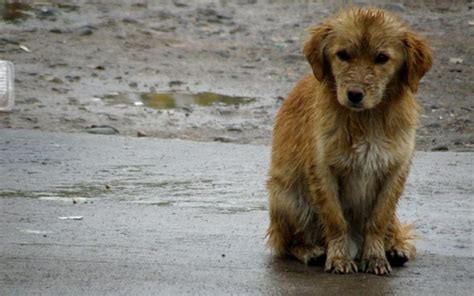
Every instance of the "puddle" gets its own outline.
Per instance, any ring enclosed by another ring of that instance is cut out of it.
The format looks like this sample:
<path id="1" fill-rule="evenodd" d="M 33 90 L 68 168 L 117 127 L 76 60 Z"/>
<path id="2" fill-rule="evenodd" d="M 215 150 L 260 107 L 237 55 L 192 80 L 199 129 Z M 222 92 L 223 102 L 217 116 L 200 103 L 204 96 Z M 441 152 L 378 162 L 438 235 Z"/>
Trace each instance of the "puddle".
<path id="1" fill-rule="evenodd" d="M 128 105 L 143 106 L 155 109 L 162 109 L 185 108 L 193 106 L 202 106 L 207 107 L 215 105 L 222 105 L 226 106 L 248 104 L 256 101 L 254 98 L 222 95 L 217 93 L 205 92 L 195 94 L 181 93 L 162 92 L 160 93 L 140 93 L 136 94 L 118 93 L 109 94 L 102 97 L 103 101 L 108 104 L 119 105 Z"/>

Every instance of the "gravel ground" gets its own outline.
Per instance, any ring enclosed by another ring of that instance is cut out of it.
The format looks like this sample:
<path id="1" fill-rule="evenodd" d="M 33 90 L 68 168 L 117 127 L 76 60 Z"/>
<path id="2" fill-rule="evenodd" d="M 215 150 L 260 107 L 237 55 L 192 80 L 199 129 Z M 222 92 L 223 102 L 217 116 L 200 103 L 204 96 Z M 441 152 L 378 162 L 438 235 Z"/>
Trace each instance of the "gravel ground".
<path id="1" fill-rule="evenodd" d="M 270 144 L 273 116 L 295 82 L 310 69 L 301 52 L 306 27 L 317 23 L 348 1 L 276 1 L 267 0 L 205 1 L 126 1 L 79 1 L 23 1 L 19 4 L 0 4 L 1 25 L 0 46 L 0 59 L 13 61 L 16 66 L 16 106 L 13 112 L 0 114 L 0 128 L 101 133 L 243 143 Z M 436 56 L 434 67 L 422 81 L 418 97 L 422 112 L 417 144 L 418 150 L 457 151 L 474 151 L 473 100 L 473 76 L 474 30 L 473 3 L 469 1 L 433 1 L 353 1 L 359 5 L 376 5 L 395 12 L 430 40 Z M 212 104 L 218 97 L 212 94 L 205 94 L 196 99 L 170 97 L 164 94 L 149 95 L 160 92 L 197 94 L 204 92 L 251 98 L 242 103 L 238 97 Z"/>

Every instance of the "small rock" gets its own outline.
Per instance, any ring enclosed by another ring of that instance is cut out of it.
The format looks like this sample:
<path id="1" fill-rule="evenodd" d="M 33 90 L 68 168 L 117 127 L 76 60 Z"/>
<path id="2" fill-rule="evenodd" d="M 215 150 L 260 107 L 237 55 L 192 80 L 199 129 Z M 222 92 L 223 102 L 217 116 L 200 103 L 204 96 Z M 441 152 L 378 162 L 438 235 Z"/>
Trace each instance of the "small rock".
<path id="1" fill-rule="evenodd" d="M 54 17 L 60 12 L 56 9 L 47 7 L 43 7 L 38 10 L 37 15 L 40 18 L 48 18 L 52 20 L 54 19 Z"/>
<path id="2" fill-rule="evenodd" d="M 237 142 L 237 139 L 232 137 L 222 136 L 220 137 L 214 137 L 213 140 L 217 142 L 229 143 L 236 142 Z"/>
<path id="3" fill-rule="evenodd" d="M 34 97 L 30 97 L 26 99 L 25 98 L 25 103 L 30 104 L 35 104 L 40 102 L 40 100 Z"/>
<path id="4" fill-rule="evenodd" d="M 449 59 L 449 62 L 453 64 L 463 64 L 463 59 L 459 58 L 455 58 L 453 57 Z"/>
<path id="5" fill-rule="evenodd" d="M 46 81 L 54 83 L 58 83 L 59 84 L 63 83 L 63 80 L 53 75 L 49 74 L 44 74 L 46 75 L 42 75 L 41 78 Z"/>
<path id="6" fill-rule="evenodd" d="M 138 24 L 139 22 L 137 20 L 130 17 L 126 17 L 122 19 L 123 24 L 124 23 L 133 24 Z"/>
<path id="7" fill-rule="evenodd" d="M 137 137 L 148 137 L 148 134 L 144 133 L 146 132 L 141 131 L 137 131 Z"/>
<path id="8" fill-rule="evenodd" d="M 74 75 L 67 75 L 65 76 L 66 80 L 68 80 L 70 82 L 75 82 L 80 80 L 81 78 L 80 76 Z"/>
<path id="9" fill-rule="evenodd" d="M 230 132 L 243 132 L 242 128 L 238 127 L 227 127 L 226 130 Z"/>
<path id="10" fill-rule="evenodd" d="M 109 126 L 105 125 L 95 126 L 97 125 L 92 125 L 87 131 L 88 133 L 95 134 L 110 135 L 119 134 L 119 132 L 116 128 Z"/>
<path id="11" fill-rule="evenodd" d="M 58 217 L 58 219 L 63 220 L 83 220 L 84 217 L 82 216 L 60 216 L 62 217 Z"/>
<path id="12" fill-rule="evenodd" d="M 205 17 L 206 21 L 212 23 L 225 23 L 229 24 L 232 22 L 228 22 L 232 19 L 232 16 L 221 12 L 217 12 L 215 9 L 209 8 L 201 8 L 197 10 L 197 13 L 202 16 Z"/>
<path id="13" fill-rule="evenodd" d="M 25 45 L 20 44 L 19 47 L 21 49 L 26 52 L 30 53 L 31 51 L 31 49 L 30 49 Z"/>
<path id="14" fill-rule="evenodd" d="M 440 146 L 436 146 L 432 148 L 431 147 L 431 151 L 449 151 L 449 148 L 445 145 L 438 145 Z"/>
<path id="15" fill-rule="evenodd" d="M 79 35 L 82 36 L 88 36 L 93 34 L 93 31 L 97 29 L 96 27 L 90 25 L 87 25 L 80 27 L 78 30 Z"/>
<path id="16" fill-rule="evenodd" d="M 138 87 L 138 83 L 136 82 L 130 82 L 129 85 L 129 87 L 134 88 Z"/>
<path id="17" fill-rule="evenodd" d="M 188 6 L 184 1 L 178 0 L 174 0 L 173 3 L 176 7 L 186 7 Z"/>
<path id="18" fill-rule="evenodd" d="M 179 86 L 185 84 L 185 82 L 178 80 L 172 80 L 174 81 L 170 81 L 169 84 L 170 87 L 177 86 Z"/>
<path id="19" fill-rule="evenodd" d="M 133 7 L 137 7 L 144 8 L 148 7 L 148 4 L 145 2 L 137 2 L 130 5 Z"/>
<path id="20" fill-rule="evenodd" d="M 439 123 L 433 123 L 425 125 L 426 128 L 441 128 L 441 124 Z"/>
<path id="21" fill-rule="evenodd" d="M 51 33 L 60 34 L 64 33 L 63 32 L 61 29 L 57 28 L 54 28 L 48 31 Z"/>

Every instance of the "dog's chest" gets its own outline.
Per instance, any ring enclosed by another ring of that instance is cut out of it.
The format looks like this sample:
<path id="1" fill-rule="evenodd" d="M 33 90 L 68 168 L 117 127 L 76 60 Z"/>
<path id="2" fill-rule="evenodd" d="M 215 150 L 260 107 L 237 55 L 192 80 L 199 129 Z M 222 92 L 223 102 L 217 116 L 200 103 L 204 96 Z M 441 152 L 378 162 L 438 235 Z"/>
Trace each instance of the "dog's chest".
<path id="1" fill-rule="evenodd" d="M 342 152 L 338 157 L 339 173 L 340 199 L 345 212 L 353 218 L 362 222 L 369 214 L 391 165 L 394 161 L 395 157 L 386 141 L 381 137 L 372 136 L 374 137 L 367 137 L 355 143 L 346 151 Z"/>
<path id="2" fill-rule="evenodd" d="M 351 145 L 351 148 L 341 153 L 339 162 L 341 163 L 345 170 L 351 172 L 358 171 L 363 172 L 366 174 L 380 174 L 387 170 L 390 164 L 394 159 L 394 155 L 389 146 L 382 137 L 371 136 L 363 139 Z"/>

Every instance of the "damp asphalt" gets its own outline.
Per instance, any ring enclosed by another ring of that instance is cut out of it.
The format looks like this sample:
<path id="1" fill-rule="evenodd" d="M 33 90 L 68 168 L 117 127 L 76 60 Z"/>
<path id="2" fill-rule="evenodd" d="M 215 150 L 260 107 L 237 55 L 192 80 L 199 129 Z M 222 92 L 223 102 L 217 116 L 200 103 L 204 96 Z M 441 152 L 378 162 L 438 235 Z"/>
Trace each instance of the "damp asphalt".
<path id="1" fill-rule="evenodd" d="M 419 234 L 417 259 L 383 277 L 368 274 L 336 275 L 325 273 L 321 267 L 306 266 L 294 261 L 274 258 L 265 247 L 264 235 L 268 222 L 267 197 L 264 185 L 269 161 L 269 146 L 263 146 L 97 135 L 56 133 L 28 130 L 0 130 L 0 295 L 320 295 L 473 295 L 473 194 L 474 158 L 472 153 L 434 152 L 417 152 L 398 214 L 404 222 L 414 223 Z"/>

